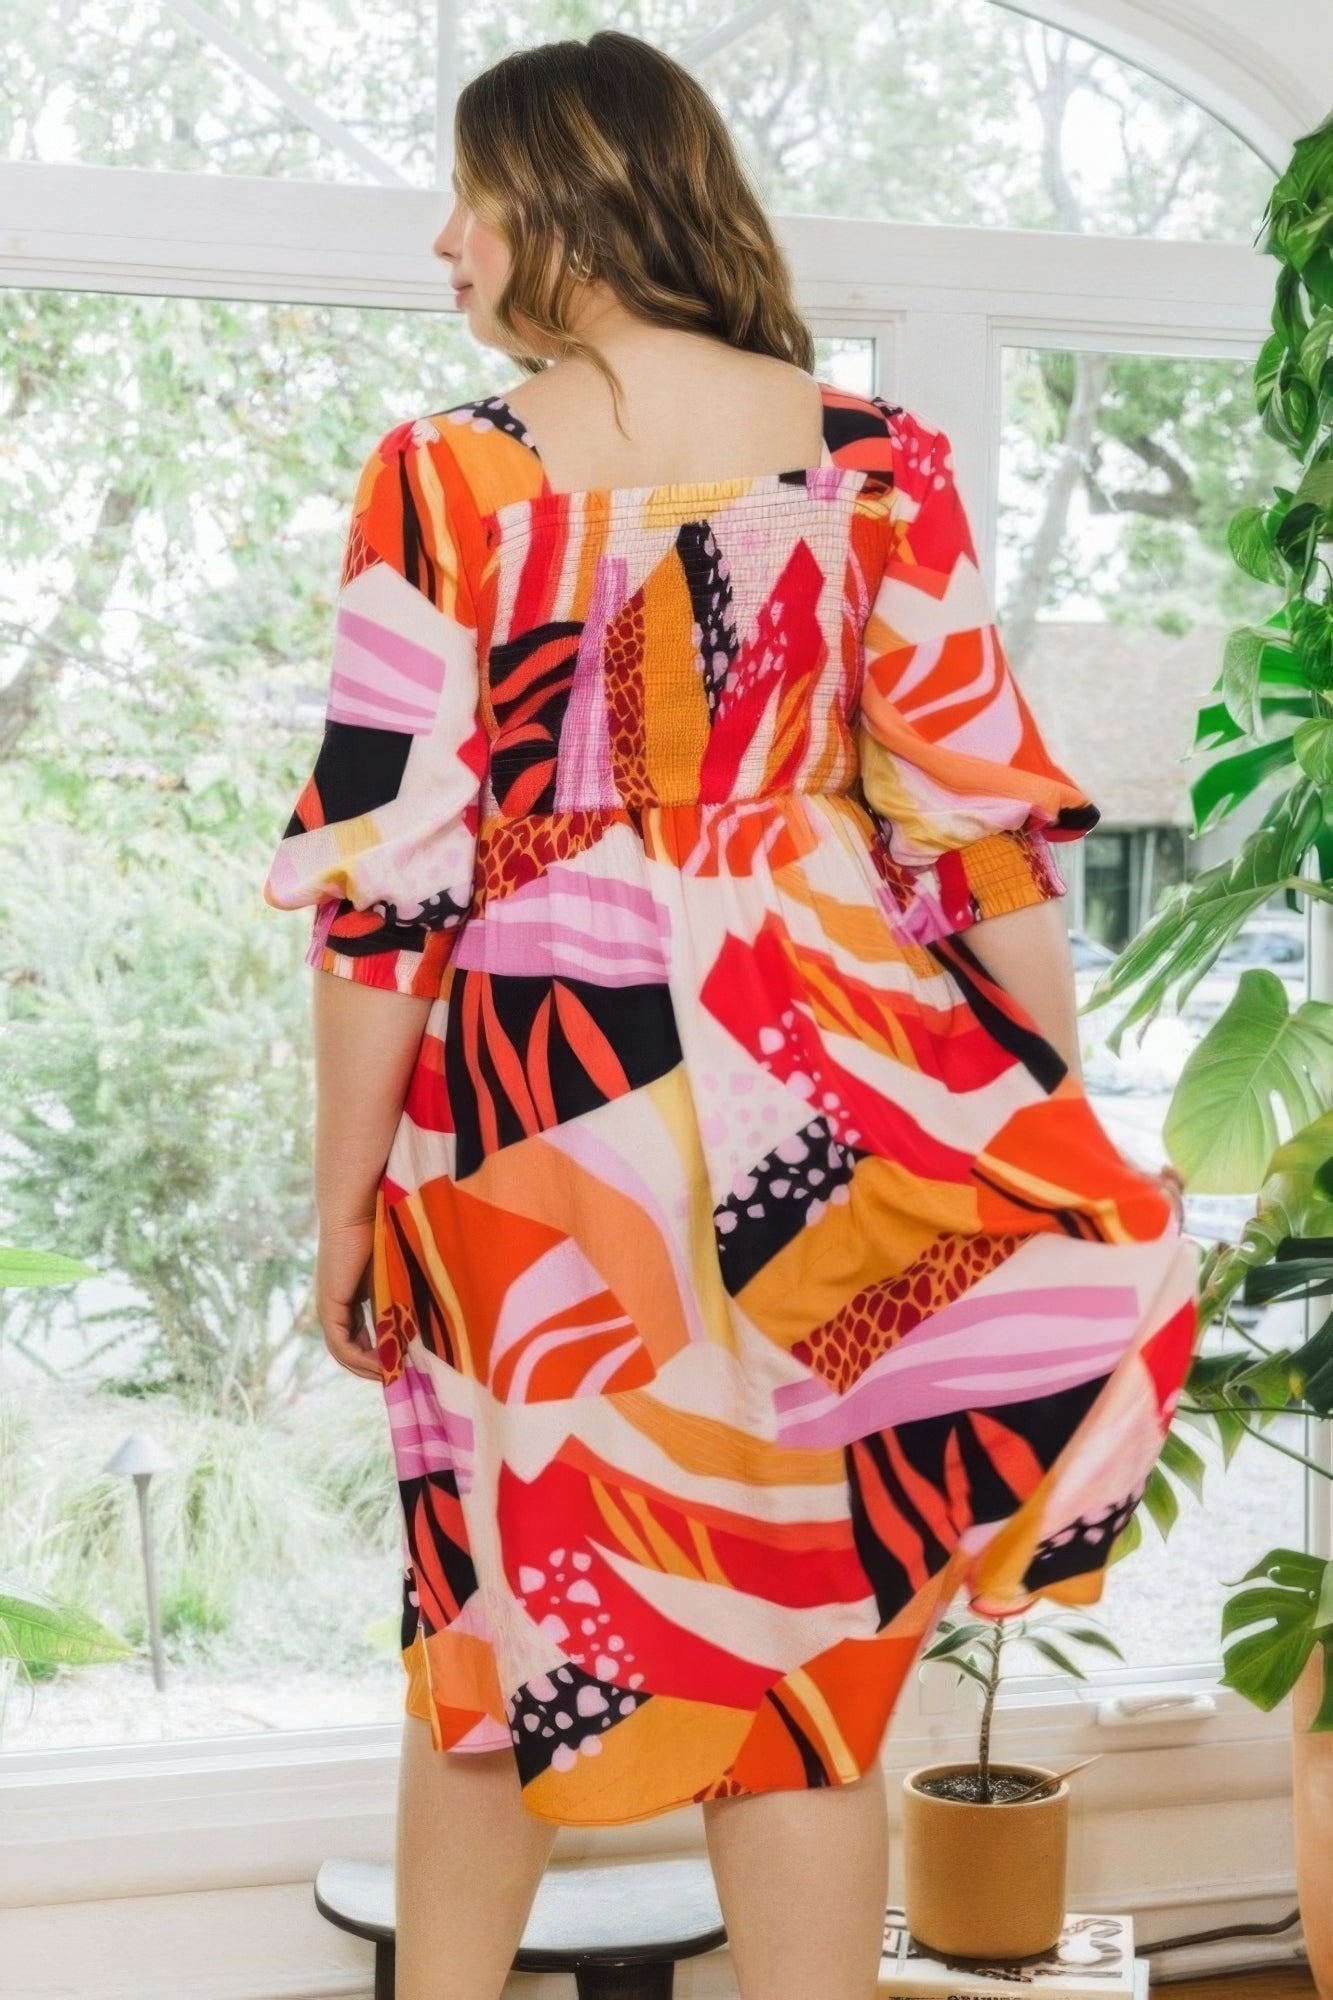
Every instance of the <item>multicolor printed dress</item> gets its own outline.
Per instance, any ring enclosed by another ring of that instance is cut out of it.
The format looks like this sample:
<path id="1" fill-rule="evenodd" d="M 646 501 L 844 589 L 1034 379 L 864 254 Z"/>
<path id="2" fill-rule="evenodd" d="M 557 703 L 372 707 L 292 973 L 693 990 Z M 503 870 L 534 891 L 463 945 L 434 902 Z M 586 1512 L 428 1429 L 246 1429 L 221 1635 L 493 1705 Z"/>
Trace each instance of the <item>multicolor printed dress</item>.
<path id="1" fill-rule="evenodd" d="M 377 1201 L 372 1272 L 379 1352 L 403 1509 L 405 1703 L 443 1751 L 513 1750 L 527 1807 L 557 1824 L 616 1824 L 717 1797 L 848 1783 L 872 1767 L 905 1676 L 957 1593 L 982 1617 L 1100 1598 L 1109 1553 L 1158 1457 L 1196 1341 L 1196 1257 L 1157 1185 L 1119 1155 L 1062 1060 L 971 947 L 971 925 L 1063 893 L 1052 850 L 1095 825 L 1098 811 L 1048 754 L 1003 655 L 943 436 L 900 408 L 823 384 L 824 447 L 818 468 L 650 487 L 554 492 L 524 425 L 499 395 L 472 400 L 391 429 L 360 472 L 342 569 L 324 738 L 263 886 L 270 905 L 313 908 L 312 968 L 431 1003 Z"/>

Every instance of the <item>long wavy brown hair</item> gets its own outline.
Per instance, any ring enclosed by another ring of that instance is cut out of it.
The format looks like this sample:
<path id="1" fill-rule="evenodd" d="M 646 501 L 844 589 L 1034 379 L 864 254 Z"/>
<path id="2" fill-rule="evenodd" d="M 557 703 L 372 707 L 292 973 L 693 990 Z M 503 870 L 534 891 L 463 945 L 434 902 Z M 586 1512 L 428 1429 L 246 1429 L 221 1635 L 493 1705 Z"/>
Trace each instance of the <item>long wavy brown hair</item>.
<path id="1" fill-rule="evenodd" d="M 603 354 L 569 327 L 569 314 L 581 283 L 576 266 L 605 284 L 628 310 L 649 323 L 711 335 L 743 350 L 784 358 L 812 374 L 815 362 L 814 337 L 794 306 L 790 270 L 717 106 L 687 69 L 649 43 L 618 30 L 600 30 L 585 40 L 557 40 L 508 54 L 468 81 L 457 97 L 454 134 L 456 183 L 466 207 L 507 242 L 512 266 L 491 311 L 503 343 L 519 365 L 534 374 L 548 364 L 526 350 L 525 326 L 539 330 L 559 355 L 581 355 L 598 367 L 610 386 L 619 423 L 619 379 Z"/>

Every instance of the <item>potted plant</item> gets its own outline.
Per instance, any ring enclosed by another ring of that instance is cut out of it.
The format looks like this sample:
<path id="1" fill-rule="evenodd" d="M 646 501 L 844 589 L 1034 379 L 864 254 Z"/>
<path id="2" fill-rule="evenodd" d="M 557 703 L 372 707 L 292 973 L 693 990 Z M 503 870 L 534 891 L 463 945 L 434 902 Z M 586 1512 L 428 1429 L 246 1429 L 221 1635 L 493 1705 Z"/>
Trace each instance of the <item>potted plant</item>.
<path id="1" fill-rule="evenodd" d="M 1258 827 L 1242 840 L 1234 857 L 1179 886 L 1098 983 L 1088 1008 L 1130 998 L 1109 1042 L 1192 990 L 1247 919 L 1278 893 L 1292 909 L 1333 901 L 1333 217 L 1332 118 L 1299 142 L 1266 207 L 1264 248 L 1279 259 L 1272 327 L 1255 366 L 1256 399 L 1265 427 L 1301 465 L 1299 481 L 1235 515 L 1227 537 L 1234 559 L 1249 575 L 1282 589 L 1282 602 L 1267 621 L 1230 634 L 1218 682 L 1199 712 L 1195 748 L 1217 753 L 1192 789 L 1197 834 L 1281 781 Z M 1234 999 L 1191 1054 L 1178 1080 L 1164 1129 L 1165 1148 L 1190 1189 L 1202 1193 L 1259 1193 L 1255 1213 L 1237 1243 L 1215 1245 L 1202 1266 L 1202 1322 L 1229 1331 L 1231 1305 L 1317 1299 L 1333 1291 L 1333 1008 L 1311 999 L 1291 1010 L 1274 973 L 1243 972 Z M 1292 1695 L 1294 1804 L 1298 1897 L 1313 1977 L 1323 2000 L 1333 2000 L 1333 1671 L 1333 1565 L 1304 1551 L 1273 1548 L 1236 1583 L 1247 1586 L 1223 1606 L 1224 1682 L 1265 1710 Z M 1177 1419 L 1215 1432 L 1225 1462 L 1250 1435 L 1328 1478 L 1328 1470 L 1266 1434 L 1280 1413 L 1333 1418 L 1333 1321 L 1332 1314 L 1296 1348 L 1269 1345 L 1247 1330 L 1241 1346 L 1196 1353 L 1178 1406 Z M 1200 1489 L 1202 1462 L 1173 1427 L 1143 1504 L 1165 1534 L 1177 1511 L 1169 1472 Z M 1121 1538 L 1123 1554 L 1141 1533 L 1137 1513 Z"/>
<path id="2" fill-rule="evenodd" d="M 1279 1549 L 1266 1554 L 1238 1582 L 1245 1586 L 1223 1606 L 1223 1633 L 1239 1634 L 1226 1649 L 1223 1682 L 1267 1712 L 1292 1695 L 1293 1805 L 1299 1901 L 1307 1953 L 1319 2000 L 1333 2000 L 1333 1815 L 1333 1562 L 1305 1552 Z"/>
<path id="3" fill-rule="evenodd" d="M 983 1689 L 977 1759 L 919 1766 L 903 1779 L 904 1915 L 910 1935 L 926 1950 L 951 1958 L 1013 1960 L 1047 1952 L 1058 1940 L 1065 1920 L 1069 1786 L 1065 1777 L 1043 1765 L 991 1758 L 992 1720 L 1004 1666 L 1019 1642 L 1025 1642 L 1064 1674 L 1086 1679 L 1083 1670 L 1050 1635 L 1057 1631 L 1066 1644 L 1095 1646 L 1123 1658 L 1111 1637 L 1082 1614 L 1063 1612 L 1036 1619 L 1026 1616 L 996 1620 L 941 1620 L 938 1633 L 920 1657 L 949 1664 Z"/>

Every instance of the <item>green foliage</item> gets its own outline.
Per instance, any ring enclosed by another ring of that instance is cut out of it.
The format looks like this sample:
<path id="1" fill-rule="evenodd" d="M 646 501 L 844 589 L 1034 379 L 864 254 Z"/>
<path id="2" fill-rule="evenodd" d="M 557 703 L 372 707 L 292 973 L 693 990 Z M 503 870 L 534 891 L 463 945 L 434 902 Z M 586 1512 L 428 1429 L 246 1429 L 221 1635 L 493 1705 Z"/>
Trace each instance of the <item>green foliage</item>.
<path id="1" fill-rule="evenodd" d="M 1197 831 L 1210 827 L 1285 774 L 1288 788 L 1268 806 L 1261 829 L 1244 842 L 1235 860 L 1181 887 L 1099 983 L 1090 1006 L 1135 994 L 1122 1026 L 1151 1017 L 1173 990 L 1182 999 L 1249 915 L 1276 891 L 1331 896 L 1327 879 L 1333 856 L 1333 584 L 1326 552 L 1333 539 L 1333 313 L 1321 290 L 1333 265 L 1333 128 L 1333 119 L 1298 144 L 1291 167 L 1275 187 L 1266 211 L 1266 248 L 1282 260 L 1273 309 L 1273 330 L 1255 365 L 1254 396 L 1267 431 L 1304 464 L 1296 488 L 1276 487 L 1270 506 L 1246 506 L 1233 518 L 1226 537 L 1232 556 L 1249 577 L 1283 588 L 1283 603 L 1264 620 L 1251 620 L 1231 633 L 1213 695 L 1201 708 L 1196 746 L 1222 752 L 1192 787 Z M 1320 863 L 1314 880 L 1303 874 L 1305 855 L 1313 847 Z"/>
<path id="2" fill-rule="evenodd" d="M 1022 21 L 989 0 L 843 0 L 835 6 L 767 9 L 740 33 L 699 45 L 699 11 L 684 0 L 621 0 L 613 23 L 688 61 L 721 109 L 771 210 L 920 221 L 1246 240 L 1253 232 L 1268 180 L 1261 161 L 1217 121 L 1169 88 L 1090 45 Z M 353 152 L 288 108 L 170 9 L 146 18 L 138 0 L 73 0 L 56 12 L 43 0 L 7 0 L 6 90 L 0 98 L 0 134 L 11 157 L 61 156 L 96 164 L 335 181 L 398 177 L 426 189 L 434 174 L 435 50 L 418 0 L 327 0 L 302 12 L 232 0 L 225 21 L 372 158 Z M 452 63 L 464 79 L 513 47 L 589 32 L 609 22 L 600 0 L 545 0 L 543 5 L 460 8 L 450 25 Z M 1089 112 L 1122 134 L 1122 148 L 1068 165 L 1062 141 Z"/>
<path id="3" fill-rule="evenodd" d="M 1316 1645 L 1323 1653 L 1323 1695 L 1311 1723 L 1312 1732 L 1333 1731 L 1333 1563 L 1305 1552 L 1278 1550 L 1263 1557 L 1236 1582 L 1252 1585 L 1227 1600 L 1222 1611 L 1223 1636 L 1240 1634 L 1225 1649 L 1223 1682 L 1267 1713 L 1292 1691 Z"/>
<path id="4" fill-rule="evenodd" d="M 1230 1004 L 1184 1064 L 1164 1126 L 1165 1144 L 1188 1185 L 1204 1193 L 1249 1193 L 1258 1185 L 1279 1142 L 1276 1112 L 1280 1105 L 1293 1132 L 1319 1117 L 1333 1090 L 1333 1005 L 1308 1000 L 1289 1013 L 1286 988 L 1276 974 L 1263 968 L 1243 971 Z"/>
<path id="5" fill-rule="evenodd" d="M 1255 363 L 1254 395 L 1266 432 L 1303 463 L 1296 488 L 1276 487 L 1271 506 L 1242 508 L 1227 531 L 1230 553 L 1247 576 L 1283 589 L 1281 608 L 1232 632 L 1213 695 L 1200 711 L 1196 745 L 1220 754 L 1192 789 L 1198 829 L 1218 822 L 1281 776 L 1287 783 L 1233 859 L 1179 888 L 1099 982 L 1090 1007 L 1129 996 L 1118 1034 L 1155 1014 L 1170 993 L 1185 997 L 1252 912 L 1273 895 L 1333 900 L 1333 577 L 1327 553 L 1333 542 L 1333 117 L 1302 141 L 1267 204 L 1265 248 L 1281 260 L 1269 337 Z M 1283 985 L 1272 973 L 1244 973 L 1235 998 L 1190 1056 L 1177 1082 L 1164 1130 L 1168 1151 L 1188 1184 L 1202 1191 L 1260 1191 L 1254 1215 L 1237 1245 L 1219 1245 L 1204 1263 L 1203 1324 L 1225 1315 L 1238 1293 L 1251 1303 L 1325 1296 L 1333 1284 L 1333 1117 L 1326 1108 L 1333 1082 L 1333 1006 L 1310 1001 L 1289 1013 Z M 1223 1638 L 1254 1626 L 1225 1649 L 1225 1683 L 1266 1709 L 1291 1690 L 1316 1642 L 1333 1661 L 1333 1563 L 1300 1551 L 1274 1550 L 1240 1580 L 1267 1579 L 1224 1605 Z M 1333 1416 L 1333 1318 L 1332 1314 L 1301 1347 L 1195 1352 L 1179 1408 L 1184 1415 L 1214 1426 L 1227 1463 L 1246 1435 L 1263 1437 L 1267 1420 L 1294 1409 L 1321 1420 Z M 1326 1668 L 1324 1697 L 1313 1727 L 1333 1729 L 1333 1680 Z M 1165 1533 L 1172 1521 L 1169 1503 L 1157 1521 Z"/>
<path id="6" fill-rule="evenodd" d="M 181 1392 L 205 1409 L 254 1413 L 324 1362 L 310 1296 L 314 1227 L 309 1165 L 312 1094 L 304 920 L 264 908 L 259 885 L 319 742 L 333 601 L 355 474 L 375 437 L 421 405 L 427 380 L 442 406 L 467 393 L 462 345 L 431 316 L 300 306 L 9 292 L 0 307 L 8 391 L 23 410 L 4 469 L 16 561 L 29 567 L 43 607 L 24 625 L 0 616 L 0 750 L 7 777 L 0 798 L 0 1229 L 11 1241 L 44 1244 L 57 1233 L 63 1250 L 115 1283 L 114 1303 L 90 1304 L 91 1289 L 6 1294 L 0 1324 L 39 1366 L 73 1313 L 90 1358 L 142 1393 Z"/>
<path id="7" fill-rule="evenodd" d="M 1265 435 L 1252 406 L 1244 364 L 1230 361 L 1101 355 L 1036 349 L 1008 351 L 1005 370 L 1006 480 L 1012 482 L 1000 520 L 1001 545 L 1011 579 L 1002 613 L 1007 650 L 1020 675 L 1036 636 L 1036 618 L 1057 616 L 1068 600 L 1096 602 L 1109 625 L 1181 636 L 1222 616 L 1256 622 L 1265 615 L 1265 583 L 1239 571 L 1228 554 L 1228 532 L 1236 508 L 1256 501 L 1267 483 L 1286 472 L 1288 457 Z M 1090 563 L 1086 534 L 1073 532 L 1070 515 L 1077 485 L 1089 515 L 1116 522 L 1115 540 Z"/>
<path id="8" fill-rule="evenodd" d="M 129 1643 L 78 1606 L 57 1601 L 24 1577 L 0 1577 L 0 1660 L 15 1660 L 31 1678 L 50 1676 L 58 1666 L 84 1666 L 123 1658 L 133 1650 Z M 5 1251 L 0 1252 L 0 1282 L 12 1286 L 58 1283 L 87 1274 L 84 1267 L 58 1254 Z M 0 1451 L 0 1466 L 8 1468 L 0 1498 L 6 1506 L 12 1506 L 17 1482 L 16 1459 Z M 16 1444 L 24 1426 L 16 1421 L 13 1438 L 2 1436 L 10 1424 L 0 1424 L 0 1439 L 7 1448 Z"/>
<path id="9" fill-rule="evenodd" d="M 1259 827 L 1244 838 L 1233 857 L 1195 875 L 1189 882 L 1173 885 L 1160 909 L 1098 980 L 1084 1011 L 1127 999 L 1107 1040 L 1117 1050 L 1129 1028 L 1154 1017 L 1170 995 L 1181 1004 L 1248 918 L 1267 903 L 1276 889 L 1302 886 L 1300 870 L 1312 843 L 1317 841 L 1323 828 L 1323 804 L 1316 787 L 1302 776 L 1268 809 Z"/>
<path id="10" fill-rule="evenodd" d="M 391 1450 L 379 1395 L 345 1394 L 334 1384 L 304 1396 L 298 1407 L 253 1421 L 208 1416 L 181 1399 L 163 1394 L 152 1413 L 152 1432 L 174 1463 L 152 1479 L 149 1498 L 169 1660 L 179 1667 L 198 1660 L 250 1659 L 261 1631 L 266 1661 L 299 1660 L 309 1668 L 346 1666 L 384 1650 L 367 1631 L 348 1626 L 347 1599 L 380 1613 L 391 1602 L 402 1527 Z M 133 1482 L 100 1469 L 126 1432 L 143 1421 L 137 1403 L 104 1388 L 92 1394 L 52 1384 L 42 1416 L 43 1451 L 32 1450 L 31 1423 L 15 1394 L 0 1399 L 0 1543 L 20 1566 L 24 1583 L 12 1595 L 84 1604 L 138 1647 L 147 1641 L 143 1569 Z M 73 1649 L 63 1664 L 79 1664 Z"/>
<path id="11" fill-rule="evenodd" d="M 60 1666 L 82 1666 L 122 1659 L 134 1651 L 132 1646 L 83 1610 L 54 1600 L 23 1582 L 6 1586 L 0 1581 L 0 1658 L 18 1660 L 36 1673 Z"/>
<path id="12" fill-rule="evenodd" d="M 38 1285 L 62 1285 L 96 1274 L 93 1266 L 60 1253 L 0 1248 L 0 1288 L 30 1287 Z"/>

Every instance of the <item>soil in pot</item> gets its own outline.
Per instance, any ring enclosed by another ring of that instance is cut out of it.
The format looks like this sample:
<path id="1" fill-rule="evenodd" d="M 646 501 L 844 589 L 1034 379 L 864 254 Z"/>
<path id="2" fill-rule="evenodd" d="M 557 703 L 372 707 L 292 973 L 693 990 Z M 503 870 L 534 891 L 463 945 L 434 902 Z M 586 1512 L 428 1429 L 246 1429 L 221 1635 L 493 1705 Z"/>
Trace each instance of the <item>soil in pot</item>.
<path id="1" fill-rule="evenodd" d="M 916 1788 L 930 1796 L 976 1804 L 1006 1804 L 1026 1794 L 1033 1801 L 1051 1797 L 1058 1784 L 1058 1779 L 1032 1791 L 1033 1777 L 993 1771 L 989 1782 L 989 1799 L 985 1796 L 979 1770 L 959 1771 L 935 1778 L 918 1780 Z"/>

